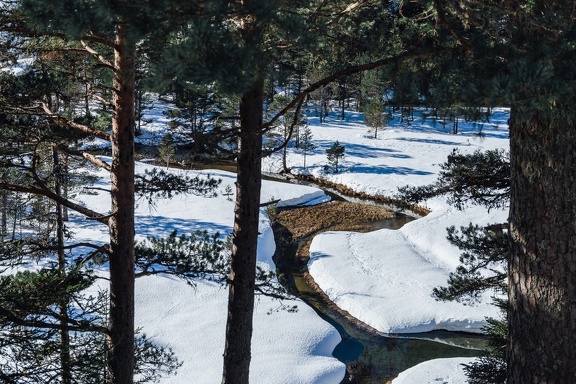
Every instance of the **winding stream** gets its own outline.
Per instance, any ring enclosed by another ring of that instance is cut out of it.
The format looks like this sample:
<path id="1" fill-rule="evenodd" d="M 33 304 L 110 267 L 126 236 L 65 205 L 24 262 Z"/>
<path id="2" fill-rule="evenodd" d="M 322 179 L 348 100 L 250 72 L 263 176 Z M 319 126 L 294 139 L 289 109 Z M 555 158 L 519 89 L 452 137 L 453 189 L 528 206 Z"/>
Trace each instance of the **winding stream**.
<path id="1" fill-rule="evenodd" d="M 314 309 L 324 319 L 333 325 L 341 333 L 342 340 L 332 354 L 347 365 L 347 373 L 341 384 L 365 384 L 388 383 L 401 372 L 419 363 L 437 358 L 478 356 L 485 343 L 485 336 L 461 332 L 437 331 L 414 334 L 383 334 L 358 320 L 336 306 L 317 285 L 307 271 L 308 258 L 301 255 L 301 246 L 319 232 L 315 233 L 308 239 L 293 239 L 290 230 L 276 221 L 273 225 L 277 251 L 274 257 L 280 278 L 291 291 Z M 349 190 L 338 190 L 319 182 L 299 181 L 299 183 L 310 185 L 323 189 L 332 199 L 370 205 L 380 205 L 393 210 L 388 199 L 380 202 L 356 196 L 348 197 Z M 392 218 L 361 223 L 366 232 L 385 228 L 392 229 L 399 229 L 405 224 L 417 218 L 418 214 L 408 215 L 396 212 L 396 216 Z M 207 163 L 208 167 L 235 172 L 235 165 L 224 162 L 221 164 Z M 264 179 L 285 182 L 291 181 L 270 176 L 263 176 Z M 204 168 L 197 163 L 194 168 Z"/>
<path id="2" fill-rule="evenodd" d="M 483 335 L 444 331 L 437 331 L 415 334 L 385 335 L 356 319 L 336 306 L 322 291 L 307 272 L 307 262 L 309 257 L 306 245 L 319 231 L 307 237 L 294 239 L 289 229 L 276 220 L 273 227 L 277 248 L 275 259 L 281 280 L 300 298 L 317 311 L 319 315 L 337 328 L 343 339 L 332 354 L 347 365 L 347 374 L 342 383 L 358 383 L 362 384 L 387 383 L 401 372 L 421 362 L 436 358 L 478 356 L 485 342 Z M 397 229 L 417 217 L 397 213 L 395 218 L 360 223 L 364 226 L 363 231 L 370 231 L 384 228 Z M 348 199 L 329 190 L 331 197 L 337 200 Z M 374 201 L 363 201 L 363 204 L 375 205 Z M 360 203 L 363 199 L 353 198 L 354 202 Z"/>

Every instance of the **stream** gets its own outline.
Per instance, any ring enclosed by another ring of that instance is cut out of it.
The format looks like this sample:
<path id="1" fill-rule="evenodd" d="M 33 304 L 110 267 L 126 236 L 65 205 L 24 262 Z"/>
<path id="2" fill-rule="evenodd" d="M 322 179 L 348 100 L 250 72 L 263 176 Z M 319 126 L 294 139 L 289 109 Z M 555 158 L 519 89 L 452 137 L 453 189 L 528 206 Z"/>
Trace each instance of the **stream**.
<path id="1" fill-rule="evenodd" d="M 290 231 L 279 223 L 274 221 L 273 227 L 276 244 L 276 253 L 274 257 L 279 278 L 291 292 L 300 298 L 317 312 L 319 316 L 334 326 L 339 332 L 342 338 L 332 355 L 347 365 L 347 374 L 340 384 L 376 384 L 389 383 L 401 372 L 422 362 L 437 358 L 462 357 L 472 357 L 479 356 L 486 342 L 486 338 L 482 335 L 461 332 L 445 331 L 436 331 L 412 334 L 383 334 L 354 318 L 346 312 L 337 307 L 317 285 L 307 271 L 307 259 L 296 255 L 302 242 L 293 240 Z M 395 218 L 361 223 L 370 230 L 387 229 L 399 229 L 405 224 L 420 217 L 416 214 L 404 214 L 388 202 L 380 202 L 360 197 L 344 196 L 342 192 L 325 185 L 307 181 L 298 181 L 298 183 L 320 188 L 334 200 L 352 202 L 370 205 L 381 205 L 397 213 Z M 205 164 L 195 163 L 193 168 L 214 168 L 235 172 L 235 166 L 227 162 Z M 263 179 L 289 183 L 294 182 L 271 175 L 263 175 Z"/>
<path id="2" fill-rule="evenodd" d="M 383 334 L 349 315 L 340 309 L 321 291 L 307 271 L 307 258 L 300 256 L 298 251 L 304 239 L 293 240 L 291 232 L 280 223 L 276 221 L 273 226 L 277 249 L 274 259 L 278 269 L 280 278 L 292 292 L 313 308 L 324 319 L 330 323 L 340 332 L 342 340 L 332 354 L 347 365 L 347 374 L 341 384 L 350 383 L 365 384 L 388 383 L 401 372 L 419 363 L 436 358 L 461 357 L 469 357 L 478 356 L 485 343 L 485 336 L 476 334 L 448 331 L 437 331 L 413 334 Z M 369 222 L 369 231 L 385 228 L 396 230 L 417 217 L 397 212 L 395 218 Z M 362 199 L 345 197 L 335 191 L 319 186 L 334 200 L 343 200 L 372 205 L 379 203 Z"/>

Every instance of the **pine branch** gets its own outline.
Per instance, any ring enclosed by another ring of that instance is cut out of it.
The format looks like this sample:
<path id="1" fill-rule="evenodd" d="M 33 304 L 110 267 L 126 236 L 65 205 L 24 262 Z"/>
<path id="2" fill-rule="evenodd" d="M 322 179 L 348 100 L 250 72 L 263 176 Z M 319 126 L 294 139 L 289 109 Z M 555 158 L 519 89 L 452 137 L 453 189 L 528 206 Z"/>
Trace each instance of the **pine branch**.
<path id="1" fill-rule="evenodd" d="M 10 311 L 0 306 L 0 317 L 3 322 L 9 322 L 18 326 L 60 330 L 86 332 L 98 332 L 104 334 L 108 334 L 109 332 L 108 328 L 101 326 L 91 325 L 90 321 L 79 321 L 65 317 L 53 314 L 54 320 L 58 320 L 58 322 L 52 322 L 19 317 Z M 61 324 L 62 320 L 67 321 L 68 324 Z"/>
<path id="2" fill-rule="evenodd" d="M 354 74 L 374 69 L 402 60 L 415 59 L 421 57 L 423 58 L 428 56 L 428 53 L 424 53 L 413 50 L 406 50 L 392 57 L 390 57 L 363 64 L 350 66 L 337 71 L 326 77 L 311 84 L 295 97 L 281 110 L 267 122 L 263 124 L 263 129 L 268 130 L 279 118 L 283 116 L 291 109 L 303 100 L 309 94 L 341 78 Z"/>
<path id="3" fill-rule="evenodd" d="M 458 232 L 454 226 L 448 228 L 448 241 L 464 252 L 460 256 L 460 263 L 455 272 L 450 273 L 447 287 L 438 287 L 433 289 L 433 296 L 440 300 L 473 301 L 477 300 L 482 292 L 490 290 L 505 292 L 507 287 L 506 265 L 508 254 L 508 236 L 507 231 L 503 231 L 502 224 L 483 227 L 471 224 L 467 227 L 461 227 Z M 492 229 L 499 228 L 499 230 Z"/>
<path id="4" fill-rule="evenodd" d="M 75 156 L 81 157 L 89 161 L 95 165 L 109 172 L 112 172 L 112 169 L 110 165 L 99 158 L 85 151 L 80 151 L 72 150 L 68 147 L 62 144 L 58 146 L 58 149 L 65 153 L 70 155 Z"/>
<path id="5" fill-rule="evenodd" d="M 146 198 L 150 204 L 154 204 L 154 199 L 159 197 L 166 198 L 171 198 L 178 194 L 186 194 L 191 193 L 199 196 L 212 197 L 216 196 L 215 190 L 220 184 L 222 180 L 212 178 L 209 174 L 205 177 L 196 176 L 194 177 L 177 175 L 161 170 L 154 169 L 150 170 L 146 170 L 144 175 L 135 175 L 135 188 L 137 196 L 142 196 Z"/>
<path id="6" fill-rule="evenodd" d="M 398 199 L 409 204 L 416 204 L 436 196 L 447 196 L 448 203 L 461 210 L 468 204 L 472 203 L 481 205 L 489 209 L 504 207 L 508 204 L 510 189 L 510 165 L 507 153 L 502 150 L 490 150 L 483 152 L 478 150 L 471 154 L 464 155 L 455 149 L 448 157 L 447 161 L 440 166 L 441 170 L 437 181 L 430 185 L 414 187 L 408 186 L 398 188 Z"/>
<path id="7" fill-rule="evenodd" d="M 0 183 L 0 190 L 6 190 L 14 192 L 28 193 L 41 196 L 44 196 L 58 203 L 86 216 L 87 218 L 92 219 L 107 225 L 111 215 L 103 215 L 100 213 L 73 202 L 47 189 L 35 187 L 18 185 L 9 183 Z"/>
<path id="8" fill-rule="evenodd" d="M 110 69 L 114 72 L 116 72 L 116 69 L 114 65 L 86 43 L 85 39 L 81 39 L 80 42 L 81 44 L 87 52 L 95 58 L 107 68 Z"/>
<path id="9" fill-rule="evenodd" d="M 102 131 L 96 130 L 89 127 L 85 125 L 74 122 L 62 116 L 57 114 L 50 110 L 46 103 L 40 102 L 41 109 L 45 112 L 46 116 L 55 120 L 61 124 L 66 125 L 80 132 L 106 140 L 110 141 L 110 135 Z"/>

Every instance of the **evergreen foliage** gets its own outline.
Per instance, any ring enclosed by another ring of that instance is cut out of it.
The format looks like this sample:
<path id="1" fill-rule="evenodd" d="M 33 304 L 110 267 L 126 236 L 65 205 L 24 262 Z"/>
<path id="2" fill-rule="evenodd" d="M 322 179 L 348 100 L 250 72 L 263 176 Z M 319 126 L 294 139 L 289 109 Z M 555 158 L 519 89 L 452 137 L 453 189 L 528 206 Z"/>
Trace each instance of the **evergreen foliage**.
<path id="1" fill-rule="evenodd" d="M 489 209 L 505 207 L 508 203 L 510 188 L 510 164 L 507 153 L 502 150 L 476 151 L 472 154 L 463 155 L 455 148 L 446 162 L 440 165 L 441 170 L 437 181 L 430 185 L 419 187 L 408 186 L 399 188 L 399 199 L 406 202 L 415 204 L 435 196 L 448 195 L 448 203 L 460 209 L 471 203 L 485 206 Z"/>
<path id="2" fill-rule="evenodd" d="M 227 282 L 230 273 L 231 237 L 222 238 L 219 232 L 210 234 L 206 231 L 197 231 L 189 235 L 179 234 L 175 230 L 166 238 L 149 237 L 146 241 L 137 243 L 135 248 L 136 254 L 137 277 L 155 274 L 163 274 L 174 275 L 184 279 L 190 284 L 195 285 L 194 281 L 199 278 L 211 279 L 221 282 Z M 291 297 L 283 286 L 276 281 L 274 272 L 265 270 L 257 265 L 255 290 L 260 294 L 278 299 L 286 299 Z"/>
<path id="3" fill-rule="evenodd" d="M 175 107 L 163 112 L 171 119 L 168 125 L 171 132 L 177 140 L 178 146 L 189 150 L 189 157 L 193 160 L 207 158 L 215 156 L 227 156 L 229 149 L 225 148 L 229 139 L 234 136 L 234 128 L 231 123 L 237 115 L 236 97 L 232 95 L 224 95 L 213 85 L 176 83 L 172 85 L 168 94 L 171 95 L 171 101 Z"/>
<path id="4" fill-rule="evenodd" d="M 183 234 L 179 235 L 174 231 L 166 238 L 149 237 L 146 242 L 138 242 L 135 249 L 136 255 L 137 277 L 154 274 L 171 274 L 185 278 L 191 285 L 196 278 L 210 276 L 220 281 L 225 281 L 229 272 L 229 250 L 231 245 L 229 238 L 222 239 L 219 233 L 210 234 L 206 231 L 197 231 L 188 236 Z"/>
<path id="5" fill-rule="evenodd" d="M 315 116 L 319 118 L 319 123 L 322 124 L 326 119 L 329 115 L 330 109 L 330 101 L 332 97 L 333 93 L 333 89 L 328 86 L 323 86 L 311 93 L 308 100 L 308 103 L 313 105 Z M 314 68 L 309 71 L 308 77 L 309 81 L 313 83 L 323 78 L 328 75 L 327 70 L 320 68 Z"/>
<path id="6" fill-rule="evenodd" d="M 86 294 L 86 290 L 91 287 L 95 280 L 95 276 L 78 268 L 68 271 L 46 268 L 38 271 L 26 271 L 0 277 L 0 321 L 3 325 L 3 333 L 0 339 L 0 350 L 3 360 L 0 366 L 0 378 L 7 383 L 32 383 L 64 381 L 63 370 L 70 372 L 70 381 L 75 382 L 99 384 L 106 381 L 106 317 L 108 304 L 106 291 L 95 296 Z M 156 346 L 142 334 L 136 338 L 136 372 L 137 382 L 144 383 L 157 382 L 162 375 L 174 373 L 181 364 L 170 349 Z M 59 309 L 59 305 L 64 296 L 69 304 L 64 316 Z M 59 336 L 62 331 L 69 332 L 69 344 L 63 344 Z M 63 348 L 69 348 L 69 358 L 64 367 L 62 360 Z"/>
<path id="7" fill-rule="evenodd" d="M 168 132 L 162 139 L 161 145 L 158 148 L 160 158 L 166 162 L 166 168 L 169 168 L 170 160 L 175 153 L 175 146 L 173 136 Z"/>
<path id="8" fill-rule="evenodd" d="M 434 288 L 432 294 L 439 300 L 454 300 L 471 305 L 478 300 L 481 293 L 487 291 L 491 291 L 497 294 L 505 294 L 507 290 L 507 263 L 509 252 L 509 238 L 506 230 L 502 231 L 502 225 L 482 228 L 471 224 L 467 227 L 462 227 L 459 234 L 454 227 L 448 228 L 448 240 L 464 252 L 460 255 L 460 263 L 455 272 L 450 274 L 447 286 Z M 483 349 L 482 354 L 477 360 L 464 366 L 469 383 L 480 384 L 502 384 L 506 382 L 506 347 L 508 339 L 508 328 L 506 320 L 506 314 L 508 301 L 500 298 L 493 298 L 493 303 L 501 310 L 501 318 L 486 318 L 488 325 L 482 328 L 488 338 L 487 346 Z"/>
<path id="9" fill-rule="evenodd" d="M 506 263 L 509 250 L 507 232 L 502 230 L 502 226 L 498 225 L 483 227 L 471 224 L 467 227 L 461 227 L 459 233 L 454 226 L 447 228 L 449 242 L 463 251 L 460 257 L 460 263 L 455 272 L 450 273 L 447 287 L 438 287 L 433 290 L 433 295 L 440 300 L 476 301 L 481 293 L 487 290 L 491 290 L 497 293 L 504 293 L 506 289 Z M 495 226 L 498 230 L 492 230 Z"/>
<path id="10" fill-rule="evenodd" d="M 400 192 L 407 201 L 416 203 L 432 196 L 448 195 L 449 202 L 460 209 L 470 202 L 491 208 L 504 207 L 512 194 L 515 231 L 510 234 L 512 245 L 534 237 L 537 244 L 569 244 L 570 234 L 557 241 L 546 237 L 565 235 L 573 222 L 573 178 L 570 165 L 574 116 L 574 7 L 570 2 L 454 1 L 388 2 L 220 1 L 158 2 L 130 1 L 109 2 L 17 0 L 0 3 L 0 63 L 13 62 L 24 54 L 34 57 L 34 68 L 18 76 L 0 71 L 0 118 L 3 262 L 8 266 L 32 256 L 42 257 L 61 246 L 60 234 L 71 235 L 57 222 L 58 210 L 49 201 L 74 209 L 99 222 L 107 223 L 111 217 L 74 204 L 57 185 L 64 177 L 50 157 L 85 156 L 70 141 L 93 137 L 110 140 L 109 129 L 119 126 L 116 114 L 136 99 L 128 94 L 121 109 L 108 100 L 131 88 L 133 72 L 145 75 L 136 82 L 163 88 L 180 87 L 171 124 L 176 137 L 189 140 L 193 155 L 218 152 L 213 149 L 222 139 L 249 129 L 258 134 L 266 130 L 251 111 L 263 110 L 259 97 L 268 76 L 269 101 L 274 99 L 274 85 L 290 83 L 294 94 L 312 94 L 322 121 L 334 105 L 342 115 L 351 98 L 359 99 L 369 125 L 382 126 L 382 95 L 392 95 L 391 104 L 409 117 L 417 103 L 433 107 L 433 115 L 457 133 L 459 118 L 475 118 L 495 104 L 512 106 L 511 127 L 514 148 L 512 193 L 508 155 L 500 151 L 462 155 L 455 151 L 443 166 L 437 184 L 419 188 L 405 188 Z M 503 288 L 502 264 L 507 234 L 472 226 L 460 230 L 450 229 L 449 240 L 464 250 L 460 267 L 451 277 L 449 288 L 436 293 L 454 299 L 492 287 Z M 184 180 L 156 171 L 140 177 L 137 191 L 147 199 L 193 190 L 210 195 L 218 182 L 191 178 Z M 388 82 L 377 93 L 369 93 L 354 73 L 366 59 L 370 51 Z M 246 152 L 238 151 L 240 174 L 257 175 L 259 161 L 243 161 L 253 155 L 259 159 L 261 146 L 244 135 Z M 534 217 L 548 220 L 549 211 L 557 214 L 546 235 L 532 233 L 534 218 L 521 216 L 538 202 L 552 205 Z M 340 159 L 344 157 L 344 147 L 337 142 L 326 152 L 337 173 Z M 256 184 L 240 175 L 237 194 L 239 204 Z M 236 130 L 236 100 L 220 95 L 242 95 L 242 129 Z M 149 270 L 156 261 L 166 262 L 175 272 L 179 267 L 158 254 L 141 265 Z M 523 246 L 512 249 L 521 261 L 546 256 L 541 254 L 526 256 Z M 310 90 L 301 84 L 340 74 Z M 285 126 L 278 144 L 287 147 L 292 129 Z M 555 300 L 542 313 L 552 312 L 572 296 Z M 544 292 L 555 292 L 559 283 L 550 276 L 540 282 L 553 282 Z M 292 119 L 283 111 L 274 121 L 284 125 Z M 563 186 L 560 197 L 548 198 L 555 185 Z M 113 51 L 128 65 L 115 68 Z M 557 351 L 553 350 L 542 365 L 551 366 Z M 516 286 L 523 287 L 532 280 L 529 272 Z M 72 264 L 54 268 L 69 273 Z M 104 163 L 91 156 L 96 165 L 109 169 Z M 553 270 L 571 270 L 566 263 Z M 99 99 L 101 110 L 90 109 Z M 304 97 L 293 112 L 298 115 Z M 530 348 L 544 356 L 543 348 Z M 249 212 L 243 204 L 238 212 Z M 95 246 L 100 255 L 107 251 Z M 347 77 L 339 71 L 350 69 Z M 482 269 L 490 269 L 488 279 Z M 529 308 L 521 303 L 513 308 Z M 184 267 L 197 268 L 185 261 Z"/>
<path id="11" fill-rule="evenodd" d="M 510 250 L 508 228 L 508 224 L 495 224 L 482 227 L 470 223 L 468 227 L 461 227 L 459 231 L 453 226 L 448 228 L 448 241 L 461 250 L 460 263 L 455 272 L 450 273 L 447 286 L 433 288 L 432 295 L 439 300 L 454 300 L 468 304 L 474 304 L 483 292 L 490 291 L 496 294 L 505 294 L 507 290 L 507 266 Z M 473 203 L 482 205 L 488 208 L 503 207 L 508 205 L 510 182 L 508 155 L 502 150 L 478 152 L 463 156 L 455 149 L 446 162 L 441 165 L 442 170 L 436 182 L 428 186 L 399 188 L 399 197 L 411 203 L 421 202 L 431 197 L 447 195 L 449 203 L 461 209 L 467 204 Z M 508 338 L 508 328 L 504 316 L 498 319 L 487 318 L 488 325 L 484 329 L 488 337 L 488 345 L 479 360 L 464 366 L 470 383 L 481 384 L 505 383 L 506 379 L 506 346 Z M 494 298 L 496 304 L 505 315 L 508 301 Z"/>
<path id="12" fill-rule="evenodd" d="M 374 132 L 374 138 L 377 139 L 378 129 L 384 127 L 387 122 L 385 114 L 385 103 L 379 98 L 370 101 L 364 108 L 364 118 L 366 125 L 372 128 Z"/>
<path id="13" fill-rule="evenodd" d="M 90 264 L 104 260 L 110 262 L 111 280 L 120 277 L 122 284 L 111 284 L 111 289 L 127 289 L 93 297 L 87 294 L 88 285 L 76 289 L 72 280 L 62 278 L 57 286 L 61 291 L 45 286 L 45 273 L 27 276 L 29 289 L 42 289 L 56 296 L 16 303 L 13 297 L 3 297 L 5 332 L 2 338 L 7 365 L 2 367 L 2 376 L 13 382 L 51 382 L 58 379 L 64 384 L 75 382 L 120 382 L 124 383 L 158 381 L 161 374 L 173 374 L 179 363 L 169 349 L 157 347 L 141 336 L 134 338 L 132 281 L 131 232 L 130 218 L 134 208 L 130 198 L 134 175 L 130 174 L 133 146 L 132 81 L 131 51 L 138 39 L 142 51 L 151 47 L 151 39 L 162 38 L 168 24 L 175 25 L 176 19 L 162 25 L 166 10 L 154 11 L 154 16 L 127 23 L 125 18 L 135 9 L 145 12 L 153 9 L 144 5 L 134 8 L 132 3 L 104 4 L 52 2 L 47 6 L 39 2 L 23 0 L 14 3 L 19 8 L 2 9 L 0 24 L 2 43 L 25 42 L 11 46 L 16 57 L 34 57 L 27 69 L 18 73 L 1 72 L 0 84 L 3 109 L 0 118 L 2 136 L 16 145 L 2 150 L 1 159 L 3 168 L 2 191 L 26 197 L 24 212 L 33 212 L 45 229 L 30 231 L 19 225 L 32 222 L 27 218 L 13 220 L 25 236 L 13 231 L 11 242 L 3 241 L 4 259 L 3 267 L 29 262 L 33 256 L 53 263 L 49 273 L 69 274 L 72 270 L 89 277 Z M 113 195 L 112 215 L 95 212 L 71 200 L 70 181 L 86 183 L 68 170 L 85 165 L 72 163 L 74 158 L 83 158 L 110 172 L 120 184 L 115 190 L 130 197 L 126 200 Z M 75 244 L 61 223 L 62 205 L 105 224 L 115 223 L 109 246 Z M 219 183 L 190 178 L 182 181 L 159 172 L 147 175 L 155 185 L 139 191 L 148 197 L 165 193 L 166 185 L 174 187 L 181 193 L 197 187 L 208 195 Z M 113 146 L 112 155 L 118 156 L 115 169 L 90 153 L 78 150 L 76 142 L 95 137 L 110 140 Z M 64 252 L 82 246 L 94 248 L 93 253 L 73 259 Z M 160 23 L 156 30 L 148 30 L 149 26 L 140 22 L 154 19 Z M 88 316 L 84 311 L 98 301 L 99 310 Z M 1 291 L 8 294 L 12 285 L 5 281 Z M 92 108 L 97 102 L 102 106 L 101 112 Z M 114 62 L 113 53 L 121 60 Z M 119 241 L 112 236 L 125 236 Z M 109 113 L 114 102 L 114 114 Z M 28 238 L 27 232 L 37 234 Z"/>
<path id="14" fill-rule="evenodd" d="M 144 334 L 137 334 L 135 340 L 135 367 L 134 374 L 135 376 L 134 383 L 160 383 L 164 377 L 176 374 L 178 368 L 182 366 L 183 362 L 179 361 L 174 352 L 169 348 L 157 344 L 152 341 Z"/>
<path id="15" fill-rule="evenodd" d="M 330 165 L 334 166 L 334 172 L 338 174 L 338 167 L 340 162 L 345 156 L 345 146 L 340 144 L 337 140 L 330 148 L 326 149 L 327 158 Z"/>
<path id="16" fill-rule="evenodd" d="M 312 140 L 313 138 L 311 128 L 307 125 L 303 127 L 303 128 L 300 134 L 300 148 L 302 152 L 303 156 L 303 168 L 306 169 L 306 158 L 309 152 L 315 149 L 316 147 Z"/>
<path id="17" fill-rule="evenodd" d="M 222 180 L 220 179 L 215 179 L 210 176 L 198 175 L 193 177 L 174 174 L 165 170 L 160 170 L 154 168 L 145 170 L 144 174 L 137 177 L 135 183 L 135 192 L 138 197 L 145 198 L 149 204 L 154 205 L 155 199 L 160 197 L 169 199 L 178 194 L 194 194 L 209 197 L 215 197 L 217 194 L 216 190 Z"/>
<path id="18" fill-rule="evenodd" d="M 233 192 L 231 185 L 227 185 L 224 190 L 225 191 L 221 192 L 221 195 L 226 196 L 226 198 L 228 201 L 232 201 L 232 197 L 234 193 Z"/>
<path id="19" fill-rule="evenodd" d="M 507 300 L 501 300 L 495 299 L 495 305 L 501 310 L 501 318 L 487 318 L 488 325 L 483 328 L 488 337 L 487 347 L 483 350 L 483 354 L 478 359 L 471 363 L 464 365 L 464 369 L 468 378 L 468 383 L 473 384 L 502 384 L 506 383 L 506 373 L 507 369 L 506 358 L 506 347 L 508 339 L 508 328 L 505 320 L 508 304 Z"/>
<path id="20" fill-rule="evenodd" d="M 388 89 L 387 88 L 383 78 L 383 69 L 371 71 L 363 75 L 361 83 L 361 91 L 360 100 L 361 106 L 360 110 L 364 113 L 364 118 L 366 125 L 374 130 L 374 138 L 377 138 L 378 129 L 383 127 L 387 122 L 387 117 L 385 114 L 386 104 L 383 98 Z"/>

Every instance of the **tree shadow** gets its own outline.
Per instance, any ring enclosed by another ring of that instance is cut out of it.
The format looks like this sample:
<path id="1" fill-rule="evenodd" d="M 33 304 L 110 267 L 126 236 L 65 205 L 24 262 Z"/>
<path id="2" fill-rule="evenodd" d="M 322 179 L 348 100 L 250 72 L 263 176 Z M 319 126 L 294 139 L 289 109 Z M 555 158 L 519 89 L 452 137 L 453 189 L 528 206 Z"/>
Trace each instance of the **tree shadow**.
<path id="1" fill-rule="evenodd" d="M 412 168 L 406 167 L 392 167 L 384 165 L 374 165 L 368 166 L 361 164 L 361 166 L 344 164 L 347 172 L 353 174 L 378 174 L 382 175 L 386 174 L 407 175 L 431 175 L 431 172 L 418 170 Z"/>
<path id="2" fill-rule="evenodd" d="M 372 146 L 361 144 L 356 144 L 341 142 L 340 144 L 345 145 L 345 156 L 361 158 L 376 158 L 389 157 L 405 159 L 413 158 L 411 156 L 404 154 L 399 151 L 391 149 Z M 318 140 L 314 143 L 318 145 L 313 152 L 308 152 L 308 154 L 320 154 L 325 153 L 325 149 L 330 147 L 333 143 L 332 141 L 324 140 Z"/>
<path id="3" fill-rule="evenodd" d="M 232 226 L 219 225 L 212 222 L 201 221 L 193 219 L 183 219 L 159 216 L 140 215 L 136 215 L 135 220 L 135 231 L 138 236 L 151 237 L 167 237 L 171 232 L 176 231 L 180 234 L 190 234 L 199 230 L 201 231 L 205 230 L 212 233 L 219 232 L 224 236 L 232 232 Z"/>
<path id="4" fill-rule="evenodd" d="M 429 144 L 445 145 L 456 146 L 465 146 L 467 145 L 460 142 L 443 140 L 435 139 L 415 138 L 411 138 L 399 137 L 401 138 L 397 138 L 394 140 L 400 141 L 417 142 Z"/>

